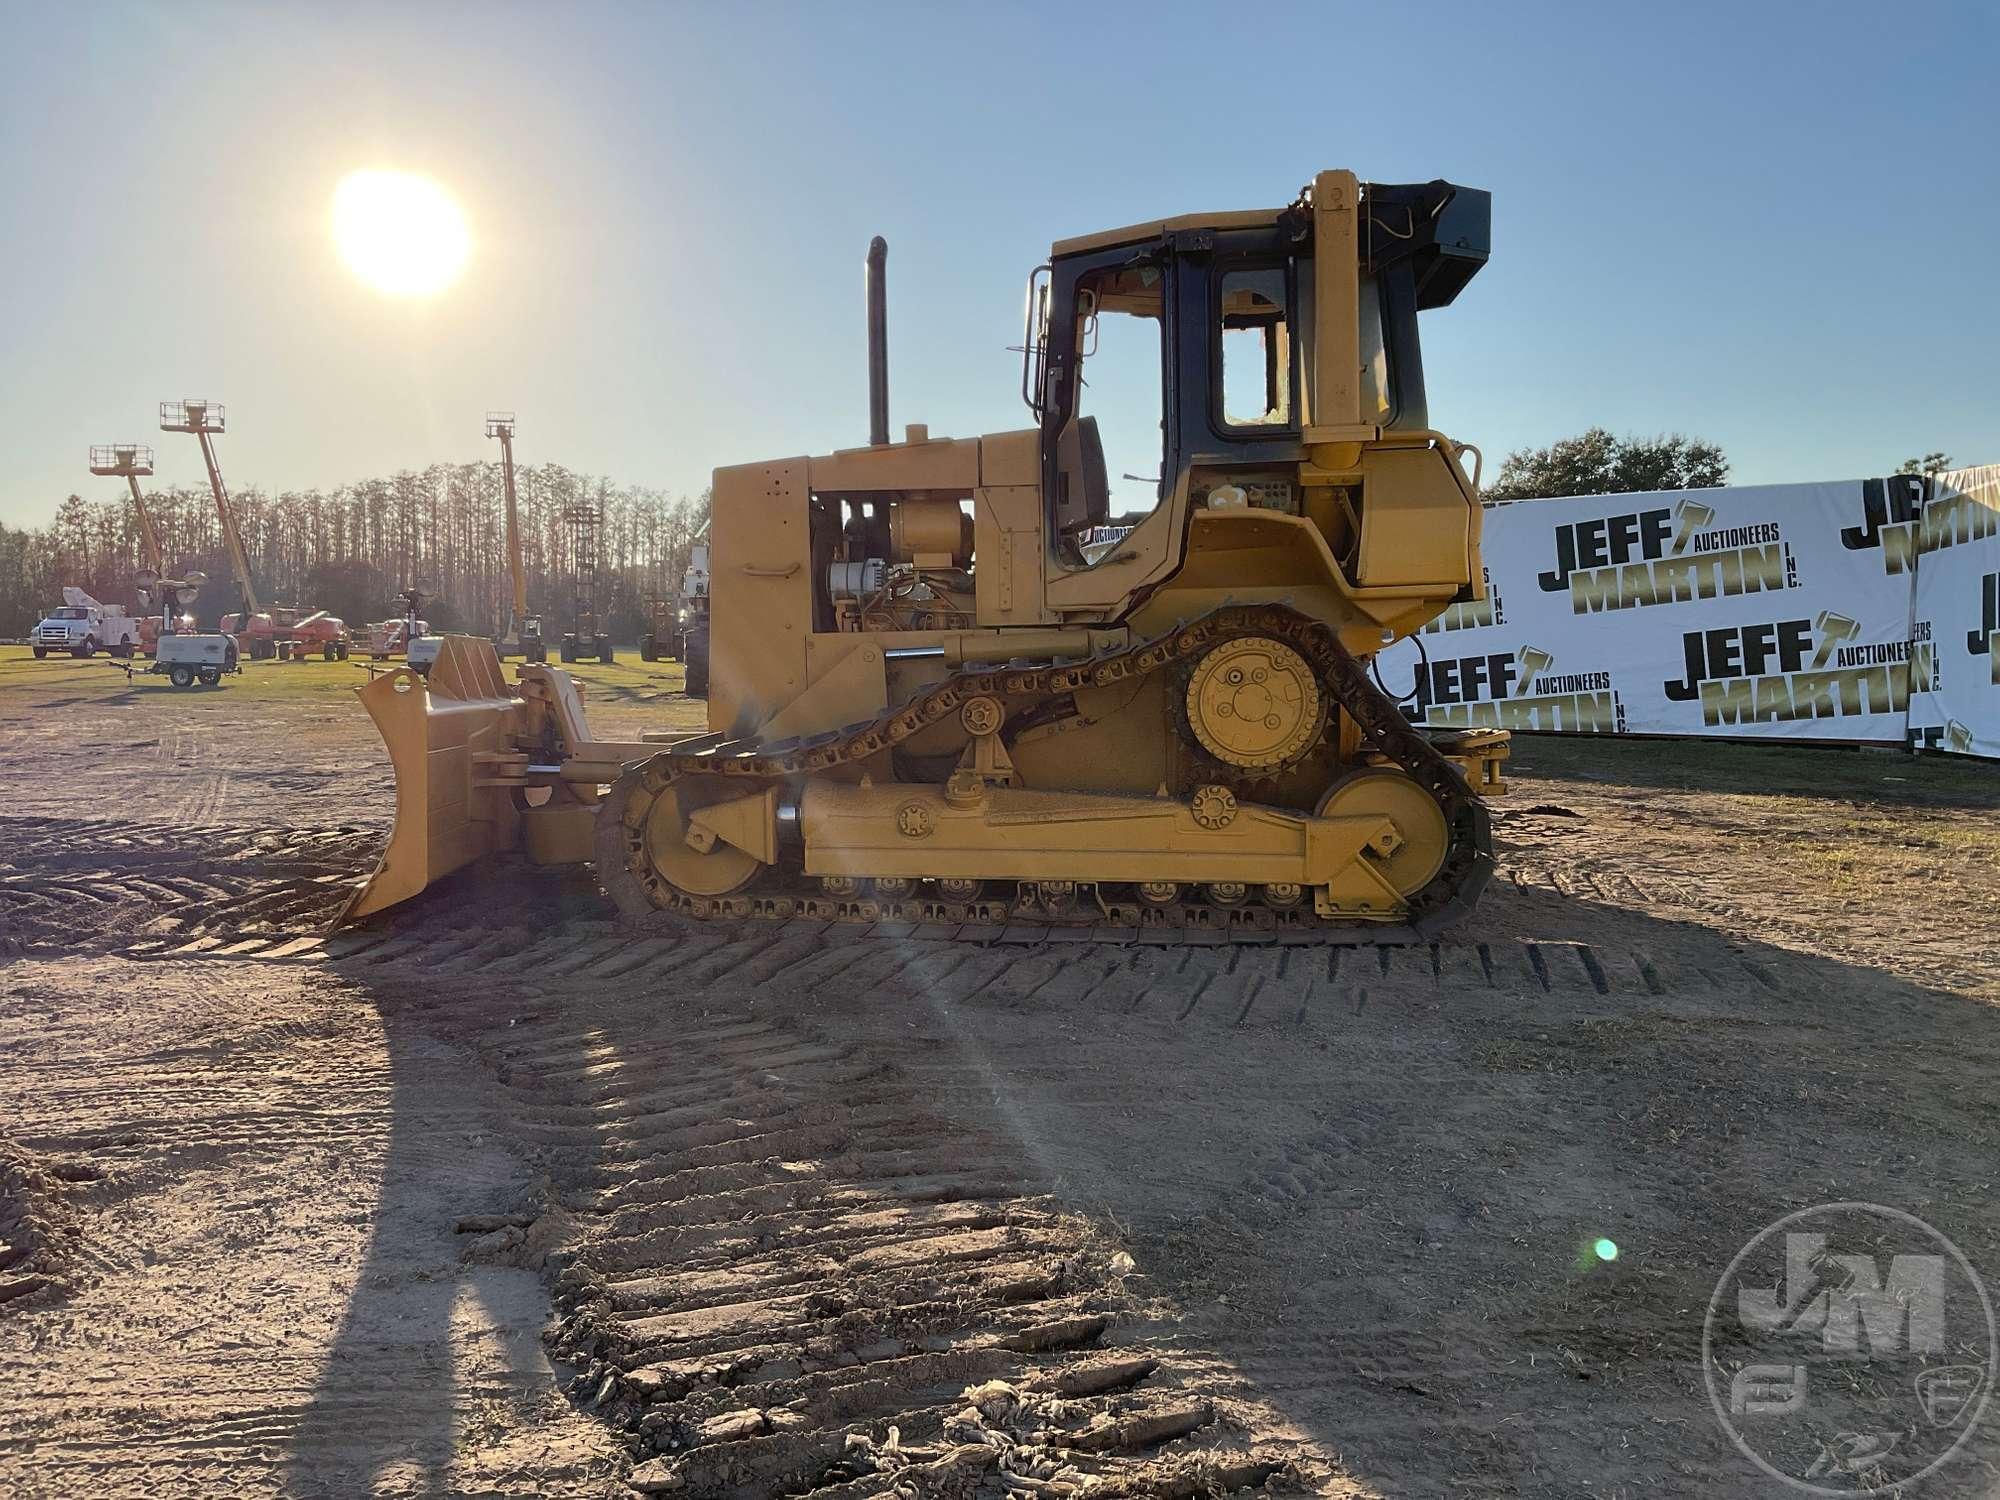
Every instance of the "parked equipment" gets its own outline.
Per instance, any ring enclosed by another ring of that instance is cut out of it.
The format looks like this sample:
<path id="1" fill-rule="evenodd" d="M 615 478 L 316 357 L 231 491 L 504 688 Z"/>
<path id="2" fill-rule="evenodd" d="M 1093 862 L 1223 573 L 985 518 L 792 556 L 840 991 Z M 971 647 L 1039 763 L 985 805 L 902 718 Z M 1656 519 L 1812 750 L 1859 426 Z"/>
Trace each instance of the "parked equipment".
<path id="1" fill-rule="evenodd" d="M 163 579 L 149 569 L 138 574 L 139 587 L 161 600 L 163 625 L 155 645 L 154 661 L 144 671 L 167 676 L 175 689 L 189 689 L 198 681 L 205 686 L 219 686 L 225 674 L 241 672 L 238 642 L 228 632 L 205 632 L 179 628 L 179 623 L 192 618 L 192 608 L 205 578 L 200 572 L 190 572 L 183 580 Z"/>
<path id="2" fill-rule="evenodd" d="M 361 649 L 376 661 L 386 660 L 392 655 L 406 652 L 408 641 L 428 635 L 428 621 L 402 616 L 397 616 L 365 625 L 361 633 Z"/>
<path id="3" fill-rule="evenodd" d="M 343 620 L 322 609 L 295 619 L 283 619 L 297 612 L 289 609 L 273 608 L 274 620 L 283 620 L 296 654 L 302 656 L 316 654 L 328 661 L 347 660 L 351 653 L 351 636 Z"/>
<path id="4" fill-rule="evenodd" d="M 599 532 L 603 517 L 601 503 L 577 502 L 564 506 L 561 515 L 571 540 L 572 598 L 572 629 L 561 638 L 560 655 L 565 664 L 593 658 L 608 665 L 615 660 L 612 643 L 605 628 L 599 606 L 600 585 Z"/>
<path id="5" fill-rule="evenodd" d="M 281 658 L 287 660 L 303 660 L 316 655 L 327 661 L 347 660 L 352 647 L 344 621 L 323 610 L 308 612 L 297 606 L 274 605 L 247 618 L 237 612 L 223 615 L 219 624 L 223 632 L 236 635 L 253 659 Z"/>
<path id="6" fill-rule="evenodd" d="M 646 625 L 638 643 L 640 658 L 646 662 L 678 660 L 682 653 L 685 607 L 677 595 L 667 594 L 650 597 L 645 601 Z"/>
<path id="7" fill-rule="evenodd" d="M 396 764 L 398 818 L 380 868 L 348 908 L 354 917 L 400 901 L 448 871 L 514 847 L 542 864 L 594 858 L 598 880 L 626 912 L 666 908 L 692 917 L 1165 928 L 1235 936 L 1399 940 L 1434 932 L 1467 911 L 1494 866 L 1484 793 L 1499 791 L 1505 733 L 1425 734 L 1368 677 L 1373 654 L 1482 590 L 1476 470 L 1428 418 L 1417 314 L 1451 304 L 1489 254 L 1489 195 L 1444 182 L 1381 186 L 1329 171 L 1282 209 L 1166 219 L 1061 242 L 1030 281 L 1022 386 L 1034 427 L 975 439 L 889 438 L 882 243 L 869 256 L 870 445 L 719 470 L 713 480 L 712 682 L 706 734 L 604 744 L 589 737 L 579 683 L 560 670 L 525 665 L 508 685 L 489 645 L 448 639 L 423 694 L 391 674 L 360 690 Z M 1134 409 L 1112 387 L 1126 376 L 1163 383 L 1166 395 L 1132 433 L 1099 430 Z M 1158 473 L 1114 499 L 1107 453 Z M 1093 561 L 1079 539 L 1130 526 Z"/>
<path id="8" fill-rule="evenodd" d="M 226 430 L 226 407 L 211 400 L 190 398 L 179 401 L 162 401 L 159 410 L 161 430 L 194 434 L 198 440 L 241 599 L 235 621 L 253 660 L 275 655 L 275 636 L 259 605 L 246 550 L 243 545 L 214 448 L 213 437 Z"/>
<path id="9" fill-rule="evenodd" d="M 141 547 L 141 568 L 158 578 L 165 569 L 163 549 L 138 480 L 153 474 L 153 448 L 136 443 L 92 445 L 89 450 L 89 469 L 93 475 L 123 477 L 127 480 L 140 535 Z M 156 633 L 142 628 L 142 637 Z M 140 614 L 146 613 L 141 603 Z"/>
<path id="10" fill-rule="evenodd" d="M 345 659 L 349 649 L 345 623 L 321 610 L 295 606 L 260 607 L 249 560 L 217 459 L 213 437 L 226 431 L 226 407 L 203 398 L 160 403 L 161 430 L 190 433 L 198 439 L 240 595 L 240 609 L 222 618 L 222 632 L 236 638 L 252 660 L 319 654 L 327 660 Z"/>
<path id="11" fill-rule="evenodd" d="M 429 633 L 428 622 L 418 617 L 425 601 L 435 597 L 430 591 L 414 588 L 406 588 L 397 594 L 396 599 L 405 606 L 400 631 L 406 663 L 420 676 L 427 674 L 437 657 L 443 638 Z"/>
<path id="12" fill-rule="evenodd" d="M 500 439 L 503 466 L 506 542 L 512 591 L 510 618 L 497 650 L 502 658 L 519 653 L 526 661 L 539 663 L 547 660 L 541 617 L 528 613 L 526 576 L 518 517 L 512 440 L 516 425 L 513 411 L 490 411 L 486 415 L 486 435 Z"/>
<path id="13" fill-rule="evenodd" d="M 709 690 L 710 639 L 709 610 L 710 583 L 708 525 L 706 521 L 691 546 L 689 565 L 683 581 L 684 618 L 682 643 L 686 693 L 692 697 L 706 697 Z"/>
<path id="14" fill-rule="evenodd" d="M 36 625 L 28 638 L 34 657 L 41 660 L 51 652 L 66 652 L 77 658 L 89 658 L 101 649 L 116 657 L 132 657 L 141 639 L 142 621 L 126 612 L 122 605 L 103 604 L 78 587 L 66 586 L 62 590 L 64 602 Z"/>

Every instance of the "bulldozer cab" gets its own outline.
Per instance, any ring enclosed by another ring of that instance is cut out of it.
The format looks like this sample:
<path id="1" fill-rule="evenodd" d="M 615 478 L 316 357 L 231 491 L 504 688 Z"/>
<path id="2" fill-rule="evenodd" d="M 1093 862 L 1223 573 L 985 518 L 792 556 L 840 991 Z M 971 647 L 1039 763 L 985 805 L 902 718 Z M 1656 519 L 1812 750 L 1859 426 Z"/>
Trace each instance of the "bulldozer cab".
<path id="1" fill-rule="evenodd" d="M 1193 472 L 1250 472 L 1244 503 L 1282 508 L 1296 484 L 1260 485 L 1256 470 L 1278 478 L 1323 459 L 1338 467 L 1349 455 L 1328 445 L 1376 442 L 1386 433 L 1430 430 L 1416 313 L 1449 304 L 1486 260 L 1490 243 L 1490 195 L 1441 181 L 1412 185 L 1361 185 L 1347 172 L 1327 172 L 1285 210 L 1176 218 L 1062 241 L 1030 281 L 1022 392 L 1040 433 L 1041 483 L 1051 552 L 1068 567 L 1093 567 L 1118 552 L 1092 549 L 1092 539 L 1107 531 L 1126 536 L 1184 491 Z"/>
<path id="2" fill-rule="evenodd" d="M 1431 429 L 1416 316 L 1452 302 L 1488 257 L 1490 205 L 1486 192 L 1450 184 L 1364 185 L 1349 171 L 1328 171 L 1283 208 L 1171 218 L 1061 241 L 1031 278 L 1020 392 L 1035 420 L 1031 429 L 944 440 L 916 425 L 889 439 L 883 339 L 871 314 L 871 441 L 867 447 L 719 469 L 715 474 L 713 637 L 718 689 L 708 697 L 710 728 L 737 733 L 820 730 L 855 721 L 955 660 L 1043 651 L 1090 655 L 1104 646 L 1078 632 L 1155 629 L 1167 608 L 1201 609 L 1250 593 L 1305 601 L 1344 632 L 1347 650 L 1370 652 L 1479 590 L 1477 477 L 1461 468 L 1459 447 Z M 847 662 L 862 635 L 890 655 Z M 1259 525 L 1223 525 L 1232 510 L 1260 518 Z M 837 671 L 845 684 L 800 701 Z"/>

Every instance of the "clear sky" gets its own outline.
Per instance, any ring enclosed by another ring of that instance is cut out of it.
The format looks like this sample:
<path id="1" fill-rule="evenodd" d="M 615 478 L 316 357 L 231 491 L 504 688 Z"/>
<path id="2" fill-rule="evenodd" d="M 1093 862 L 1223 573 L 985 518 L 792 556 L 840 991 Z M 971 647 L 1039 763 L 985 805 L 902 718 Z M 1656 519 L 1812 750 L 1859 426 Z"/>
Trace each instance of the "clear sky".
<path id="1" fill-rule="evenodd" d="M 692 493 L 715 465 L 855 445 L 867 436 L 860 264 L 871 233 L 890 240 L 892 420 L 958 436 L 1025 425 L 1017 390 L 1022 283 L 1054 238 L 1177 212 L 1279 205 L 1328 165 L 1387 182 L 1445 177 L 1494 192 L 1494 258 L 1454 307 L 1425 319 L 1433 420 L 1490 456 L 1602 423 L 1618 431 L 1685 430 L 1723 443 L 1743 483 L 1859 476 L 1935 448 L 1966 462 L 2000 460 L 1999 150 L 1990 76 L 2000 31 L 1994 4 L 1185 5 L 862 4 L 374 5 L 5 4 L 0 123 L 0 521 L 41 524 L 64 493 L 118 494 L 84 470 L 87 444 L 132 437 L 158 446 L 160 483 L 201 481 L 193 440 L 155 431 L 159 399 L 205 395 L 229 405 L 222 458 L 231 483 L 305 488 L 486 455 L 484 409 L 517 408 L 520 456 Z M 428 173 L 460 200 L 475 243 L 462 279 L 425 301 L 394 300 L 359 283 L 334 252 L 328 217 L 336 183 L 367 166 Z"/>

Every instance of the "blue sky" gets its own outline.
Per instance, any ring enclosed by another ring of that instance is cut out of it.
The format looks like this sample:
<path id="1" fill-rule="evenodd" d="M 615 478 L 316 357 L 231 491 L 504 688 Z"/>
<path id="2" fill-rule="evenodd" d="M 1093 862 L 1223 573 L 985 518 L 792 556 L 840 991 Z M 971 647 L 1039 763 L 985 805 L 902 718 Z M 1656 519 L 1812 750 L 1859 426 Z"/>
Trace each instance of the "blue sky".
<path id="1" fill-rule="evenodd" d="M 861 259 L 871 233 L 890 240 L 892 418 L 956 436 L 1023 426 L 1016 357 L 1024 277 L 1054 238 L 1164 214 L 1284 203 L 1322 166 L 1390 182 L 1445 177 L 1494 192 L 1494 258 L 1453 308 L 1426 318 L 1433 420 L 1496 458 L 1601 423 L 1619 431 L 1685 430 L 1723 443 L 1742 483 L 1859 476 L 1936 447 L 1966 462 L 2000 460 L 1997 142 L 1988 78 L 2000 10 L 1988 5 L 953 5 L 7 5 L 0 133 L 1 521 L 42 523 L 64 493 L 117 494 L 83 468 L 87 444 L 136 436 L 160 447 L 160 482 L 200 482 L 193 441 L 153 430 L 160 398 L 209 395 L 230 407 L 222 460 L 232 483 L 304 488 L 485 454 L 484 409 L 519 410 L 519 455 L 691 493 L 714 466 L 865 441 Z M 431 174 L 462 201 L 476 244 L 463 280 L 424 304 L 389 299 L 357 283 L 332 251 L 328 203 L 346 171 L 383 165 Z"/>

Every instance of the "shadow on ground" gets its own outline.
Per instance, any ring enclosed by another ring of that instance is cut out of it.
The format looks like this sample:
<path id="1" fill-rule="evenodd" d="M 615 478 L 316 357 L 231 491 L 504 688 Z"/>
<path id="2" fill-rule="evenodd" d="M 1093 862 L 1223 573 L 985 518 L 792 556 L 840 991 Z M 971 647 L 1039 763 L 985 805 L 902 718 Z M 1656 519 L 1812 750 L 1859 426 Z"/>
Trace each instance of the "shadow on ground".
<path id="1" fill-rule="evenodd" d="M 1628 786 L 1735 795 L 1817 798 L 1912 807 L 1958 807 L 1992 811 L 2000 802 L 1993 763 L 1934 754 L 1919 756 L 1882 748 L 1714 742 L 1674 738 L 1616 738 L 1515 733 L 1509 772 L 1556 782 L 1575 781 L 1610 787 Z"/>
<path id="2" fill-rule="evenodd" d="M 626 1212 L 602 1196 L 600 1144 L 626 1141 L 644 1114 L 667 1172 L 703 1158 L 702 1110 L 675 1126 L 649 1094 L 694 1065 L 693 1030 L 759 1028 L 758 1053 L 733 1082 L 719 1061 L 715 1113 L 782 1078 L 786 1115 L 838 1120 L 859 1097 L 840 1068 L 767 1063 L 793 1045 L 890 1072 L 866 1092 L 867 1107 L 931 1113 L 1136 1258 L 1129 1344 L 1236 1371 L 1251 1438 L 1301 1430 L 1362 1494 L 1510 1493 L 1765 1494 L 1770 1484 L 1727 1441 L 1711 1416 L 1701 1374 L 1701 1320 L 1718 1276 L 1753 1234 L 1795 1208 L 1861 1198 L 1918 1214 L 1952 1237 L 1981 1271 L 2000 1275 L 2000 1211 L 1987 1191 L 2000 1125 L 1990 1097 L 2000 1038 L 1992 1009 L 1887 974 L 1555 892 L 1502 888 L 1447 942 L 1398 949 L 1054 947 L 1002 949 L 878 939 L 780 951 L 780 931 L 673 936 L 580 919 L 559 930 L 468 928 L 467 891 L 442 891 L 393 926 L 377 958 L 343 961 L 349 977 L 379 969 L 390 1024 L 447 1030 L 487 1064 L 523 1013 L 567 1040 L 505 1066 L 558 1065 L 568 1089 L 553 1189 L 592 1234 Z M 646 1232 L 621 1249 L 620 1276 L 666 1278 L 647 1306 L 662 1319 L 717 1295 L 671 1291 L 689 1264 L 684 1232 Z M 704 1238 L 701 1264 L 758 1279 L 754 1264 L 810 1221 L 810 1195 L 798 1212 L 761 1198 L 740 1254 Z M 732 1148 L 733 1171 L 824 1172 L 847 1149 L 831 1124 L 821 1134 Z M 433 942 L 460 977 L 435 985 L 422 1020 L 393 1018 L 409 980 L 387 977 Z M 1927 1487 L 1971 1494 L 2000 1449 L 1988 1431 Z M 346 1382 L 365 1385 L 386 1305 L 354 1313 Z M 413 1125 L 411 1180 L 436 1170 L 434 1129 Z M 441 1345 L 445 1314 L 419 1299 L 416 1325 Z M 1600 1237 L 1621 1247 L 1612 1264 L 1589 1253 Z M 330 1432 L 345 1399 L 329 1390 Z"/>

